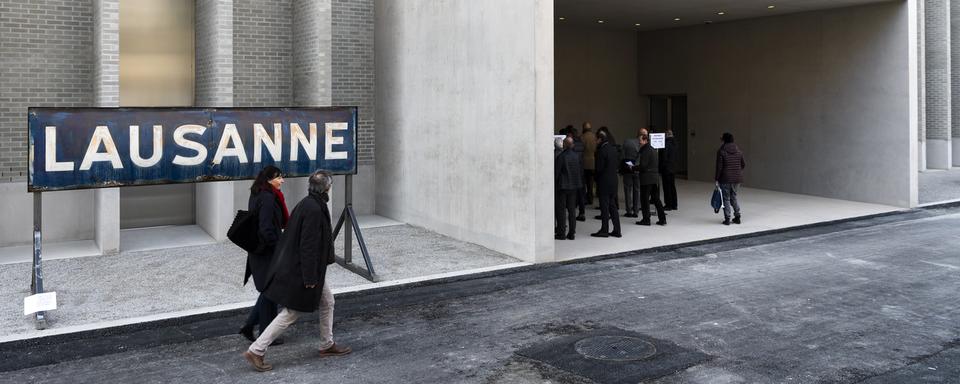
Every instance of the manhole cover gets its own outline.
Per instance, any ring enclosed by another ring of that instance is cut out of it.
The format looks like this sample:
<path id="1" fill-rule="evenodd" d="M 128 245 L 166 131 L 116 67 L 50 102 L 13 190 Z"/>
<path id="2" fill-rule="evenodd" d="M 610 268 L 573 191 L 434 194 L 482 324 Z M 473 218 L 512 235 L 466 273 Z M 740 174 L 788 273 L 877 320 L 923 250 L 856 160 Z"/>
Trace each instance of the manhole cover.
<path id="1" fill-rule="evenodd" d="M 616 336 L 597 336 L 583 339 L 575 343 L 575 350 L 582 356 L 593 359 L 611 361 L 627 361 L 642 360 L 655 355 L 657 351 L 655 346 L 651 343 L 641 339 L 632 337 Z"/>

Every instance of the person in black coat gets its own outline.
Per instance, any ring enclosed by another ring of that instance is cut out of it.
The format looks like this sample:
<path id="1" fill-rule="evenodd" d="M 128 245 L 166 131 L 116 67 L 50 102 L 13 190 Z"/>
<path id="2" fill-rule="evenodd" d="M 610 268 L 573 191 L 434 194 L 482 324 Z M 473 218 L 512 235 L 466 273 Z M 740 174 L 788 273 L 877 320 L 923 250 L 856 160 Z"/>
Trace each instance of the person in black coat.
<path id="1" fill-rule="evenodd" d="M 244 281 L 244 286 L 253 277 L 255 288 L 261 293 L 239 333 L 251 341 L 255 340 L 253 334 L 253 326 L 258 326 L 261 333 L 265 330 L 268 325 L 277 316 L 277 304 L 262 295 L 266 284 L 268 270 L 273 257 L 275 247 L 280 237 L 281 231 L 286 225 L 289 215 L 282 192 L 280 188 L 284 181 L 282 173 L 277 167 L 268 165 L 259 172 L 251 187 L 251 193 L 248 203 L 248 211 L 258 215 L 258 228 L 259 248 L 253 252 L 248 252 Z M 283 342 L 279 339 L 277 345 Z"/>
<path id="2" fill-rule="evenodd" d="M 618 173 L 620 162 L 620 158 L 613 135 L 606 131 L 601 131 L 598 135 L 598 146 L 595 159 L 595 170 L 601 213 L 601 229 L 597 232 L 590 235 L 594 237 L 622 237 L 619 216 L 617 200 L 617 188 L 619 184 Z M 608 219 L 613 221 L 613 231 L 608 232 Z"/>
<path id="3" fill-rule="evenodd" d="M 677 143 L 671 129 L 666 130 L 665 148 L 660 151 L 659 168 L 664 197 L 663 202 L 665 210 L 670 211 L 678 209 L 678 204 L 675 177 L 675 167 L 677 152 Z"/>
<path id="4" fill-rule="evenodd" d="M 574 240 L 576 231 L 577 203 L 579 191 L 583 189 L 582 166 L 580 156 L 574 149 L 574 139 L 568 135 L 563 142 L 563 150 L 555 160 L 555 175 L 557 194 L 555 215 L 558 228 L 554 239 L 561 240 L 567 239 Z M 568 226 L 570 232 L 566 232 Z"/>
<path id="5" fill-rule="evenodd" d="M 657 225 L 666 225 L 666 216 L 664 211 L 664 207 L 660 200 L 658 187 L 657 185 L 659 177 L 658 162 L 658 153 L 650 144 L 649 135 L 641 135 L 639 139 L 640 147 L 638 158 L 638 163 L 634 168 L 639 172 L 640 198 L 641 211 L 642 219 L 635 224 L 641 225 L 650 226 L 650 212 L 649 207 L 651 202 L 654 204 L 658 217 Z"/>
<path id="6" fill-rule="evenodd" d="M 328 172 L 318 171 L 310 176 L 308 195 L 293 210 L 288 227 L 277 246 L 275 257 L 268 274 L 263 295 L 282 306 L 283 310 L 279 314 L 244 353 L 244 357 L 258 371 L 266 371 L 273 368 L 263 360 L 268 346 L 303 314 L 319 310 L 321 339 L 320 356 L 338 356 L 350 353 L 352 349 L 335 344 L 332 337 L 334 297 L 325 279 L 327 266 L 335 262 L 331 217 L 327 204 L 329 197 L 328 193 L 332 183 L 332 177 Z"/>

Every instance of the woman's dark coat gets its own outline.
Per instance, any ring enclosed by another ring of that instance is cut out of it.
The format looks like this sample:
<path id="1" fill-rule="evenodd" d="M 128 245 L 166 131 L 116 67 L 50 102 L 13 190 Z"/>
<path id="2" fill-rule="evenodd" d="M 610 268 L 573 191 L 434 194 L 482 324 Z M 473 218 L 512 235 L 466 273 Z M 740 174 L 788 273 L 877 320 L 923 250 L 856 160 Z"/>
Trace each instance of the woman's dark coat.
<path id="1" fill-rule="evenodd" d="M 248 204 L 248 211 L 258 213 L 258 226 L 259 248 L 253 252 L 248 252 L 244 282 L 244 286 L 252 275 L 257 290 L 261 292 L 264 290 L 267 276 L 277 243 L 280 237 L 283 217 L 283 212 L 279 200 L 275 194 L 268 190 L 263 190 L 255 194 L 251 194 Z"/>
<path id="2" fill-rule="evenodd" d="M 324 282 L 326 266 L 335 262 L 330 214 L 327 207 L 328 195 L 311 193 L 294 208 L 286 229 L 277 247 L 275 258 L 268 275 L 266 289 L 263 293 L 266 297 L 280 305 L 301 312 L 314 312 L 318 307 Z M 306 288 L 305 285 L 315 285 L 315 288 Z"/>

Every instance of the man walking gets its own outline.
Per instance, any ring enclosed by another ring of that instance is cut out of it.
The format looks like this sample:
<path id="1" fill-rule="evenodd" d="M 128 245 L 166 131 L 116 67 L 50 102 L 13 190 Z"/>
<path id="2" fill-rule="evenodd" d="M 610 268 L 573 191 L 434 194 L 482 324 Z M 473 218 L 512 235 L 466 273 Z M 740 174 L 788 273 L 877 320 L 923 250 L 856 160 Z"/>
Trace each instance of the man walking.
<path id="1" fill-rule="evenodd" d="M 724 208 L 724 225 L 730 225 L 731 221 L 730 216 L 732 207 L 734 215 L 732 222 L 735 224 L 741 224 L 741 214 L 737 196 L 738 190 L 740 185 L 743 181 L 742 171 L 745 167 L 745 161 L 742 153 L 738 147 L 734 142 L 734 136 L 730 133 L 723 133 L 721 140 L 723 144 L 718 150 L 717 155 L 715 179 L 721 189 L 723 196 Z"/>
<path id="2" fill-rule="evenodd" d="M 273 367 L 263 360 L 269 345 L 303 314 L 315 311 L 319 308 L 321 342 L 319 346 L 320 357 L 345 355 L 351 352 L 350 348 L 337 345 L 332 336 L 334 297 L 325 279 L 326 266 L 335 262 L 330 212 L 326 206 L 329 199 L 328 191 L 332 185 L 332 177 L 328 172 L 318 171 L 309 176 L 308 195 L 294 208 L 285 231 L 278 245 L 263 294 L 284 308 L 242 355 L 258 372 L 270 371 Z"/>
<path id="3" fill-rule="evenodd" d="M 660 200 L 658 187 L 657 185 L 659 176 L 658 165 L 658 156 L 657 152 L 650 144 L 649 139 L 649 135 L 642 135 L 639 139 L 641 146 L 639 153 L 638 160 L 637 169 L 639 173 L 640 193 L 640 202 L 642 219 L 635 224 L 647 226 L 651 225 L 650 218 L 650 203 L 653 202 L 658 216 L 658 221 L 655 223 L 662 226 L 667 224 L 663 205 Z"/>
<path id="4" fill-rule="evenodd" d="M 580 154 L 574 151 L 574 139 L 568 135 L 563 142 L 563 150 L 555 160 L 555 177 L 557 189 L 556 220 L 558 227 L 555 238 L 559 240 L 574 240 L 576 231 L 577 201 L 579 192 L 583 187 Z M 568 225 L 570 232 L 565 232 Z"/>
<path id="5" fill-rule="evenodd" d="M 620 160 L 615 141 L 612 135 L 606 131 L 601 131 L 598 136 L 598 147 L 596 157 L 597 192 L 601 211 L 601 230 L 590 235 L 594 237 L 622 237 L 617 202 L 618 171 Z M 608 232 L 608 219 L 613 221 L 613 231 Z"/>

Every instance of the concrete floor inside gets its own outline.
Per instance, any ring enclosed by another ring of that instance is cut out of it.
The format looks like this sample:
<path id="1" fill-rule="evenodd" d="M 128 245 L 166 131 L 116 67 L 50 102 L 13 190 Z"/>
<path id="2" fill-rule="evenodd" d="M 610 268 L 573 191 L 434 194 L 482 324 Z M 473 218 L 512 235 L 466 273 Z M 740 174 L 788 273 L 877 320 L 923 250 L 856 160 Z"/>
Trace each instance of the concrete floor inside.
<path id="1" fill-rule="evenodd" d="M 738 195 L 743 217 L 742 225 L 722 226 L 723 214 L 714 212 L 710 205 L 710 199 L 714 187 L 713 183 L 677 180 L 678 198 L 678 210 L 667 212 L 668 226 L 639 226 L 634 223 L 640 219 L 621 217 L 624 212 L 621 198 L 620 209 L 623 238 L 594 238 L 589 235 L 598 231 L 601 225 L 600 220 L 593 219 L 601 212 L 594 206 L 587 209 L 587 222 L 577 222 L 576 240 L 555 240 L 557 261 L 565 261 L 630 251 L 734 236 L 895 211 L 903 209 L 898 207 L 833 199 L 750 188 L 742 188 Z M 655 210 L 651 205 L 652 221 L 656 221 Z"/>

